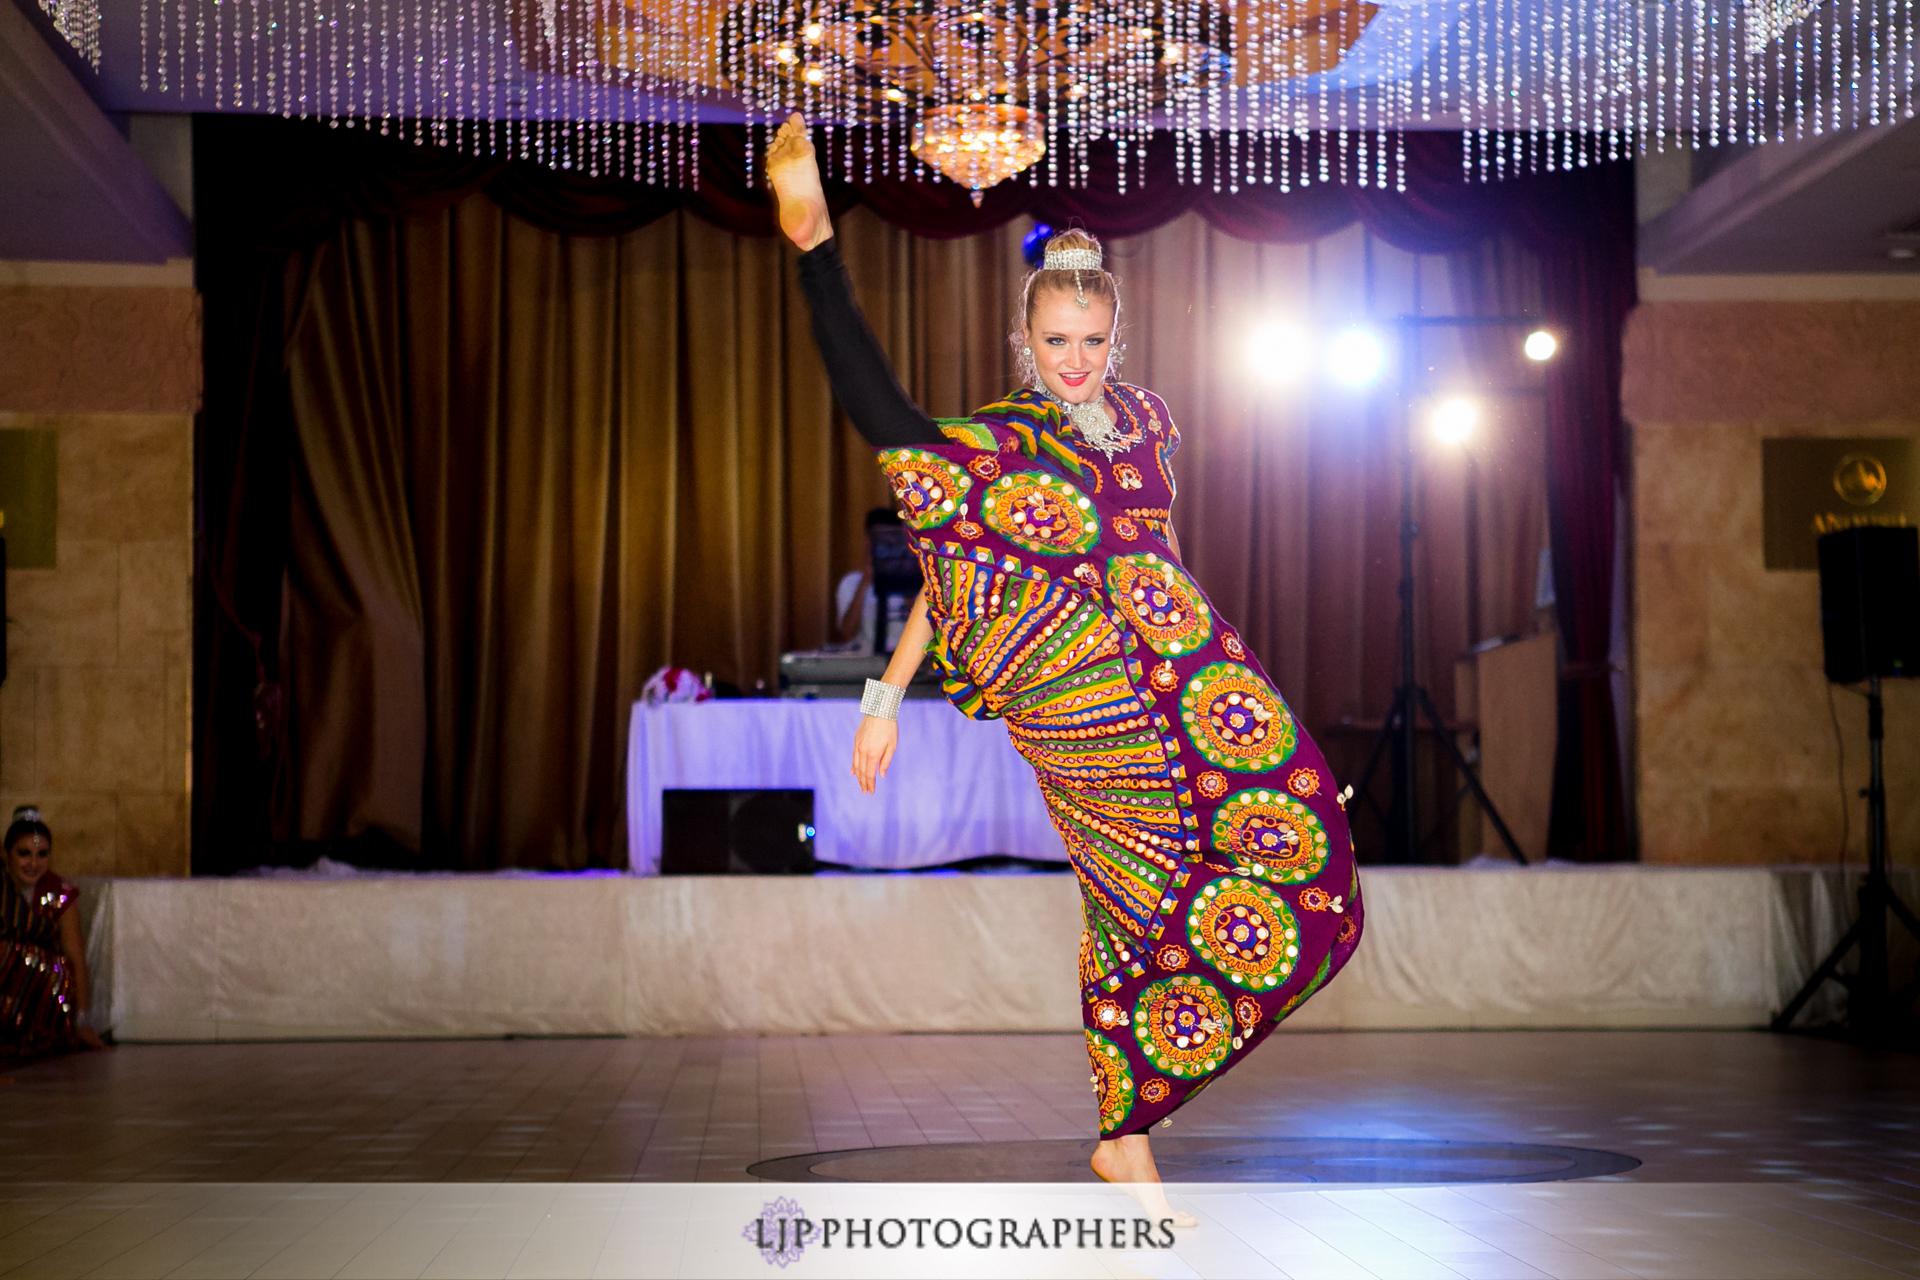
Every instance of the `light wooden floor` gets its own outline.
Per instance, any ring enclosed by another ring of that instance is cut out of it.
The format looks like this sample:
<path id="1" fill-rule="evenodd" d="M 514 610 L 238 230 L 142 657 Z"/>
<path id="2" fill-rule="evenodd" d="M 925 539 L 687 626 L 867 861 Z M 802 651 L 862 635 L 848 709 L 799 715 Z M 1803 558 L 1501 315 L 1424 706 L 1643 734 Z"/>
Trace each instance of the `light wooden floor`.
<path id="1" fill-rule="evenodd" d="M 1089 1136 L 1093 1117 L 1083 1048 L 1072 1036 L 904 1036 L 746 1040 L 585 1040 L 133 1047 L 17 1068 L 0 1093 L 0 1276 L 735 1274 L 622 1231 L 644 1183 L 734 1183 L 743 1196 L 777 1193 L 747 1178 L 747 1166 L 776 1156 L 871 1146 Z M 1626 1153 L 1645 1162 L 1631 1174 L 1583 1183 L 1318 1191 L 1196 1188 L 1192 1205 L 1209 1224 L 1174 1257 L 1104 1263 L 1095 1274 L 1463 1277 L 1920 1276 L 1920 1058 L 1750 1032 L 1282 1034 L 1175 1117 L 1174 1134 L 1463 1139 L 1584 1146 Z M 554 1213 L 575 1225 L 558 1245 L 534 1247 Z"/>

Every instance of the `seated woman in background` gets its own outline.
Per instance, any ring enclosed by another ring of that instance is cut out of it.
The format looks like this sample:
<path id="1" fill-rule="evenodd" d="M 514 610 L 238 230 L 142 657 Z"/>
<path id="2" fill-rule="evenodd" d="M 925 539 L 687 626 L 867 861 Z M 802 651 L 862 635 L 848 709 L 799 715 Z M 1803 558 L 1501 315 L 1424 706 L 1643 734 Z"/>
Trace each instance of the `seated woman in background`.
<path id="1" fill-rule="evenodd" d="M 77 911 L 77 887 L 50 869 L 51 833 L 39 810 L 25 806 L 16 809 L 4 837 L 5 875 L 0 877 L 0 1058 L 30 1058 L 79 1048 L 107 1048 L 89 1022 L 90 994 L 84 942 Z"/>

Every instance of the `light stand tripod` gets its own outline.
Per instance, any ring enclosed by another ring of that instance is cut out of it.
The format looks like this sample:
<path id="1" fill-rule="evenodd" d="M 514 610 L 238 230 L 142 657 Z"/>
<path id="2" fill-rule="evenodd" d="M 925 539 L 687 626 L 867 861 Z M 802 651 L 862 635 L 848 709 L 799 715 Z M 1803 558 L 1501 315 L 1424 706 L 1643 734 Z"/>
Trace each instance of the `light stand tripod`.
<path id="1" fill-rule="evenodd" d="M 1401 456 L 1400 493 L 1400 573 L 1398 587 L 1400 651 L 1399 681 L 1379 733 L 1354 786 L 1354 795 L 1365 796 L 1374 772 L 1390 747 L 1393 759 L 1393 790 L 1386 821 L 1390 848 L 1396 847 L 1406 861 L 1416 861 L 1421 844 L 1417 794 L 1417 742 L 1419 717 L 1424 714 L 1512 858 L 1523 866 L 1528 861 L 1434 704 L 1428 691 L 1418 682 L 1414 630 L 1414 543 L 1419 531 L 1414 516 L 1415 458 L 1411 411 L 1421 367 L 1419 336 L 1427 327 L 1531 329 L 1537 322 L 1527 316 L 1436 316 L 1402 315 L 1397 322 L 1399 341 Z"/>
<path id="2" fill-rule="evenodd" d="M 1887 828 L 1886 800 L 1882 766 L 1884 727 L 1880 675 L 1871 675 L 1867 694 L 1870 773 L 1868 786 L 1861 794 L 1868 800 L 1868 874 L 1858 891 L 1859 913 L 1852 926 L 1771 1024 L 1773 1031 L 1785 1031 L 1812 996 L 1829 978 L 1840 982 L 1848 991 L 1848 1026 L 1855 1034 L 1869 1041 L 1887 1040 L 1898 1032 L 1920 990 L 1920 976 L 1896 994 L 1890 990 L 1887 914 L 1891 911 L 1915 938 L 1920 941 L 1920 923 L 1891 887 L 1886 868 Z M 1857 945 L 1860 953 L 1859 966 L 1850 978 L 1839 974 L 1838 966 Z"/>

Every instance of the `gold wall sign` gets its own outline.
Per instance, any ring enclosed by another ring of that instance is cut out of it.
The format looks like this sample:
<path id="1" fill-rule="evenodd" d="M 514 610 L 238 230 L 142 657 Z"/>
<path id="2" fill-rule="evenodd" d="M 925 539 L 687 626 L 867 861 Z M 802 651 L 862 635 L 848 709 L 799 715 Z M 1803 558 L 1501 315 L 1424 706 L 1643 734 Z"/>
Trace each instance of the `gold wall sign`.
<path id="1" fill-rule="evenodd" d="M 0 429 L 0 535 L 7 543 L 7 564 L 10 569 L 55 568 L 55 553 L 57 433 L 49 430 Z"/>
<path id="2" fill-rule="evenodd" d="M 1763 441 L 1763 506 L 1765 567 L 1769 570 L 1818 570 L 1817 539 L 1823 534 L 1861 525 L 1903 526 L 1920 523 L 1920 441 L 1913 437 L 1881 438 L 1771 438 Z"/>

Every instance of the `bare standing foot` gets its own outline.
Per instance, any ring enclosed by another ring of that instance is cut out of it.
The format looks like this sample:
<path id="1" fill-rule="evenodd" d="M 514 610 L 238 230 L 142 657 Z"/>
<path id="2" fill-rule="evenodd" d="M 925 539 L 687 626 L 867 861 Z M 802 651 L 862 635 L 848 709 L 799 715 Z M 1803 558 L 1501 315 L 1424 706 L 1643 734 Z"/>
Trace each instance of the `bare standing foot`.
<path id="1" fill-rule="evenodd" d="M 1193 1215 L 1170 1209 L 1151 1153 L 1148 1135 L 1142 1133 L 1100 1142 L 1090 1162 L 1093 1170 L 1103 1181 L 1123 1186 L 1156 1222 L 1169 1217 L 1174 1227 L 1194 1227 L 1198 1220 Z"/>
<path id="2" fill-rule="evenodd" d="M 832 237 L 833 232 L 813 146 L 809 138 L 805 118 L 795 112 L 779 129 L 766 154 L 767 175 L 776 195 L 778 219 L 782 232 L 803 251 L 811 250 Z"/>

